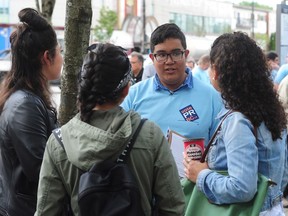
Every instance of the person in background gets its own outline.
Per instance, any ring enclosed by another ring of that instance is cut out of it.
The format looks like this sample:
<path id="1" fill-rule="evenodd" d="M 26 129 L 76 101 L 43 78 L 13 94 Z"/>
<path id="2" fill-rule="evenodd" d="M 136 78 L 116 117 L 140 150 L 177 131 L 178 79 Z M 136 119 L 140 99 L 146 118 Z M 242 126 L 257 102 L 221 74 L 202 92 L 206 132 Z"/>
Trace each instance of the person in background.
<path id="1" fill-rule="evenodd" d="M 150 39 L 150 44 L 151 52 L 149 56 L 153 62 L 156 72 L 155 76 L 149 79 L 143 81 L 131 87 L 128 95 L 121 105 L 126 111 L 133 110 L 140 113 L 143 118 L 147 118 L 155 122 L 161 128 L 163 133 L 166 134 L 168 130 L 173 130 L 185 137 L 190 138 L 195 138 L 204 137 L 206 145 L 219 121 L 215 119 L 217 114 L 221 109 L 223 104 L 219 94 L 211 85 L 207 85 L 198 79 L 193 79 L 193 75 L 186 66 L 186 59 L 189 53 L 187 48 L 185 35 L 178 26 L 172 23 L 167 23 L 156 28 L 153 32 Z M 180 177 L 184 177 L 184 168 L 182 162 L 182 150 L 183 146 L 177 149 L 172 148 L 172 152 L 175 159 Z"/>
<path id="2" fill-rule="evenodd" d="M 288 75 L 288 64 L 283 64 L 279 69 L 276 76 L 274 80 L 274 89 L 277 90 L 278 90 L 279 85 L 284 78 Z"/>
<path id="3" fill-rule="evenodd" d="M 122 48 L 111 44 L 98 43 L 88 47 L 88 53 L 85 57 L 80 75 L 78 97 L 79 113 L 67 123 L 61 127 L 64 149 L 60 145 L 53 134 L 51 135 L 47 143 L 40 175 L 36 216 L 49 215 L 60 215 L 65 205 L 65 196 L 70 198 L 73 215 L 79 216 L 78 197 L 79 179 L 83 171 L 87 171 L 96 163 L 100 163 L 108 159 L 114 161 L 121 154 L 141 120 L 140 115 L 133 111 L 126 112 L 119 105 L 128 93 L 130 85 L 131 69 L 128 57 Z M 145 215 L 150 216 L 152 211 L 152 202 L 154 198 L 157 205 L 157 215 L 178 216 L 184 215 L 185 202 L 178 175 L 176 165 L 166 140 L 159 127 L 150 121 L 146 121 L 141 129 L 129 156 L 128 165 L 134 174 L 140 189 L 142 209 Z"/>
<path id="4" fill-rule="evenodd" d="M 210 84 L 210 81 L 208 73 L 208 69 L 210 65 L 210 58 L 208 54 L 203 54 L 199 59 L 198 64 L 192 71 L 194 77 L 196 77 L 202 81 L 208 84 Z"/>
<path id="5" fill-rule="evenodd" d="M 134 84 L 141 81 L 142 80 L 143 68 L 144 59 L 142 54 L 134 51 L 130 55 L 130 61 L 132 69 L 132 76 L 133 84 Z"/>
<path id="6" fill-rule="evenodd" d="M 26 8 L 17 13 L 20 21 L 15 31 L 11 34 L 10 38 L 12 55 L 12 64 L 10 72 L 6 75 L 0 87 L 0 150 L 1 154 L 0 161 L 0 215 L 18 216 L 21 215 L 30 216 L 34 215 L 36 208 L 37 194 L 37 190 L 40 168 L 47 139 L 50 135 L 52 130 L 57 127 L 56 109 L 52 105 L 48 81 L 58 79 L 60 75 L 63 61 L 61 53 L 61 49 L 58 44 L 55 31 L 49 23 L 35 10 L 30 8 Z"/>
<path id="7" fill-rule="evenodd" d="M 196 64 L 196 63 L 193 57 L 189 55 L 188 56 L 186 60 L 186 65 L 189 69 L 190 68 L 191 71 L 195 68 Z"/>
<path id="8" fill-rule="evenodd" d="M 286 114 L 286 118 L 288 118 L 288 76 L 286 76 L 280 83 L 278 90 L 279 98 L 282 103 L 282 105 L 284 109 Z M 288 185 L 287 184 L 284 190 L 283 193 L 284 198 L 288 199 Z M 288 131 L 288 121 L 287 119 L 287 123 L 286 127 Z M 286 205 L 285 208 L 288 208 L 288 205 Z"/>
<path id="9" fill-rule="evenodd" d="M 210 56 L 211 63 L 210 74 L 211 84 L 220 92 L 225 104 L 225 108 L 219 113 L 218 118 L 222 119 L 229 111 L 228 115 L 224 120 L 214 140 L 206 158 L 206 162 L 192 161 L 185 157 L 183 162 L 185 166 L 185 176 L 191 181 L 196 183 L 198 189 L 203 192 L 210 202 L 217 204 L 227 204 L 251 201 L 257 191 L 258 172 L 262 174 L 276 183 L 273 187 L 269 187 L 268 192 L 263 205 L 260 216 L 273 216 L 278 215 L 284 216 L 282 204 L 282 192 L 284 187 L 287 183 L 287 149 L 286 138 L 287 134 L 286 125 L 287 122 L 284 110 L 273 88 L 273 84 L 270 79 L 270 74 L 267 67 L 266 58 L 261 48 L 247 34 L 239 32 L 223 34 L 215 40 L 212 46 Z M 226 176 L 220 174 L 215 170 L 227 170 L 229 174 Z"/>
<path id="10" fill-rule="evenodd" d="M 288 75 L 288 53 L 286 56 L 286 62 L 282 65 L 281 66 L 278 71 L 276 76 L 274 80 L 274 89 L 277 90 L 278 90 L 279 85 L 284 78 Z"/>
<path id="11" fill-rule="evenodd" d="M 271 79 L 273 82 L 275 78 L 279 69 L 279 58 L 277 53 L 273 51 L 271 51 L 267 53 L 266 56 L 268 63 L 270 74 Z"/>
<path id="12" fill-rule="evenodd" d="M 153 64 L 153 63 L 149 64 L 148 64 L 145 66 L 144 67 L 142 76 L 142 80 L 144 80 L 154 76 L 156 74 L 156 70 Z"/>

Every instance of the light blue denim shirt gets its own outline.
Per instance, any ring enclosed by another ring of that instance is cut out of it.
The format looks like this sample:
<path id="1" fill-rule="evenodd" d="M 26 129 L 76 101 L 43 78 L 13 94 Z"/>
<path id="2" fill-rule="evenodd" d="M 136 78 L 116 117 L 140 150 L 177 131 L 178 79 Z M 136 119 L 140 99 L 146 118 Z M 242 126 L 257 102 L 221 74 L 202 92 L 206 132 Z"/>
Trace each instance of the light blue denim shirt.
<path id="1" fill-rule="evenodd" d="M 198 176 L 196 183 L 198 188 L 205 194 L 208 199 L 214 203 L 219 204 L 241 202 L 249 201 L 253 198 L 257 190 L 257 173 L 260 173 L 277 183 L 277 186 L 269 186 L 268 194 L 266 198 L 261 211 L 267 210 L 280 203 L 282 198 L 282 192 L 287 182 L 287 149 L 286 140 L 287 134 L 286 129 L 282 134 L 283 139 L 272 140 L 271 134 L 263 122 L 257 129 L 257 145 L 254 133 L 254 128 L 251 122 L 241 112 L 232 112 L 223 122 L 221 128 L 216 137 L 208 153 L 207 160 L 209 168 L 201 171 Z M 212 170 L 228 170 L 230 176 L 223 176 Z M 227 110 L 223 109 L 218 115 L 218 118 L 223 118 Z"/>

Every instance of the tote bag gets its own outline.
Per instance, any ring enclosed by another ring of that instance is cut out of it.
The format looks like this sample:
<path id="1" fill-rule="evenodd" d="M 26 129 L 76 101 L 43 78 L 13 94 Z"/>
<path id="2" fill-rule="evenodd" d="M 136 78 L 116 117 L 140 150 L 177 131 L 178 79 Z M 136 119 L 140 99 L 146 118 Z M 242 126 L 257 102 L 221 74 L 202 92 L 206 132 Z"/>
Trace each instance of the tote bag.
<path id="1" fill-rule="evenodd" d="M 217 205 L 210 202 L 202 192 L 198 190 L 194 183 L 187 179 L 183 179 L 181 182 L 185 196 L 185 200 L 186 206 L 185 216 L 245 216 L 259 216 L 262 207 L 268 190 L 269 185 L 271 184 L 271 180 L 261 174 L 258 174 L 257 192 L 252 200 L 248 202 L 229 204 Z M 219 171 L 218 173 L 225 175 L 228 175 L 227 171 Z"/>
<path id="2" fill-rule="evenodd" d="M 276 184 L 266 177 L 259 173 L 258 176 L 257 189 L 257 193 L 251 201 L 247 202 L 228 204 L 219 205 L 211 203 L 202 192 L 198 190 L 194 183 L 187 179 L 183 179 L 181 182 L 185 196 L 185 200 L 186 206 L 185 216 L 259 216 L 262 207 L 267 194 L 269 185 Z M 229 110 L 224 116 L 218 126 L 208 144 L 201 158 L 200 162 L 204 162 L 207 154 L 218 131 L 220 130 L 222 123 L 227 116 L 233 112 L 233 110 Z M 228 171 L 219 171 L 217 172 L 223 175 L 228 175 Z M 254 132 L 257 138 L 257 132 L 255 127 Z"/>

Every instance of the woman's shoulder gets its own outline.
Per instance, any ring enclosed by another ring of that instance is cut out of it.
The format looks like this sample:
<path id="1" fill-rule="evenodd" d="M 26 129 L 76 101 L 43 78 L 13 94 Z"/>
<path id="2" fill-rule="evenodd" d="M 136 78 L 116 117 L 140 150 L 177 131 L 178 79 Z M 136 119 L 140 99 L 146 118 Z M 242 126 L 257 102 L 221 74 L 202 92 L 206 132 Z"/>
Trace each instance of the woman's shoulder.
<path id="1" fill-rule="evenodd" d="M 33 102 L 37 104 L 41 104 L 42 106 L 42 99 L 38 96 L 32 92 L 31 91 L 23 90 L 17 90 L 16 92 L 12 93 L 10 97 L 7 99 L 7 103 L 13 103 L 11 104 L 20 103 L 26 103 Z"/>
<path id="2" fill-rule="evenodd" d="M 3 113 L 6 113 L 6 115 L 14 115 L 12 116 L 17 117 L 17 115 L 21 116 L 21 118 L 25 116 L 27 117 L 33 115 L 37 113 L 41 113 L 41 115 L 47 114 L 47 110 L 46 107 L 40 97 L 30 92 L 22 90 L 15 91 L 6 101 L 3 109 Z"/>

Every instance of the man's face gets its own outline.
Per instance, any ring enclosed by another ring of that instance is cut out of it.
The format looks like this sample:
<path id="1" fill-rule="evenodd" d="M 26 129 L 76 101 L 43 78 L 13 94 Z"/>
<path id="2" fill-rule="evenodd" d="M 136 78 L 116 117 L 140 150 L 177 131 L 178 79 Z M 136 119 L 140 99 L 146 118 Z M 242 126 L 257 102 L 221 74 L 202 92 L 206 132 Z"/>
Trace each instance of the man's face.
<path id="1" fill-rule="evenodd" d="M 164 86 L 171 90 L 177 89 L 184 81 L 186 77 L 185 69 L 186 67 L 186 58 L 190 51 L 184 49 L 179 39 L 169 38 L 171 39 L 167 39 L 162 43 L 155 45 L 154 52 L 149 55 L 153 62 L 158 75 L 161 82 Z M 164 61 L 159 61 L 159 59 L 165 59 L 165 55 L 168 58 Z M 168 57 L 167 54 L 171 54 Z"/>
<path id="2" fill-rule="evenodd" d="M 140 71 L 142 68 L 142 63 L 139 61 L 137 56 L 132 56 L 134 57 L 130 57 L 131 68 L 133 73 L 135 74 L 133 75 L 137 75 Z"/>

